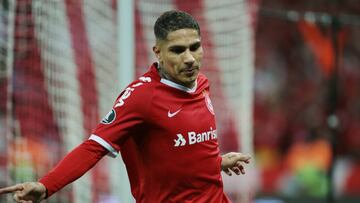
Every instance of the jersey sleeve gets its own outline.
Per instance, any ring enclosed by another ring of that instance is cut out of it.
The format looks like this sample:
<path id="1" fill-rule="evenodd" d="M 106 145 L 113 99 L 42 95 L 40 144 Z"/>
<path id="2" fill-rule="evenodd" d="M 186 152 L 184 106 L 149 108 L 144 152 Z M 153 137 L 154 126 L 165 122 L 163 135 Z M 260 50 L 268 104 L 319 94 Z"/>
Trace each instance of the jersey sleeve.
<path id="1" fill-rule="evenodd" d="M 47 174 L 39 180 L 47 189 L 47 198 L 67 185 L 80 177 L 94 166 L 102 157 L 106 155 L 107 151 L 106 149 L 91 140 L 87 140 L 81 144 L 70 152 Z"/>
<path id="2" fill-rule="evenodd" d="M 130 85 L 119 95 L 112 108 L 109 112 L 101 121 L 93 131 L 89 139 L 93 140 L 101 145 L 109 151 L 109 155 L 113 157 L 117 156 L 121 146 L 129 137 L 136 128 L 140 128 L 146 122 L 148 109 L 151 102 L 152 95 L 151 91 L 150 84 L 146 84 L 152 80 L 149 77 L 142 80 L 136 81 Z"/>

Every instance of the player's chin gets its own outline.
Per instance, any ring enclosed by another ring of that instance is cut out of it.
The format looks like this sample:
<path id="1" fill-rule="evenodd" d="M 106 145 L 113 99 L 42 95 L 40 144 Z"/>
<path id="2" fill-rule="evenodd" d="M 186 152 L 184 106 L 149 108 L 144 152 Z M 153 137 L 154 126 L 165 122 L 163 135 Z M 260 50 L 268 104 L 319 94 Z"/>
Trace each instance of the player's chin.
<path id="1" fill-rule="evenodd" d="M 190 75 L 186 75 L 182 78 L 185 78 L 183 79 L 189 82 L 193 82 L 196 81 L 197 78 L 199 74 L 198 72 Z"/>
<path id="2" fill-rule="evenodd" d="M 191 88 L 193 87 L 197 78 L 197 76 L 195 77 L 193 77 L 189 78 L 191 77 L 183 78 L 181 81 L 183 85 L 184 83 L 184 86 Z"/>

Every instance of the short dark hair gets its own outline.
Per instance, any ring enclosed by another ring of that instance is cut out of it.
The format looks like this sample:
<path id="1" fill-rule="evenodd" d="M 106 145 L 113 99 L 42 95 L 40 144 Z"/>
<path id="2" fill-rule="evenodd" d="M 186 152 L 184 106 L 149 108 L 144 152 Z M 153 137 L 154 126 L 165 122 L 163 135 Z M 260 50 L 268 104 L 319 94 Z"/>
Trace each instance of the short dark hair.
<path id="1" fill-rule="evenodd" d="M 176 31 L 176 30 L 188 28 L 197 30 L 197 31 L 200 36 L 200 28 L 198 22 L 189 14 L 182 11 L 173 10 L 165 12 L 156 20 L 156 21 L 154 25 L 154 33 L 157 40 L 163 40 L 167 39 L 167 36 L 169 32 Z"/>

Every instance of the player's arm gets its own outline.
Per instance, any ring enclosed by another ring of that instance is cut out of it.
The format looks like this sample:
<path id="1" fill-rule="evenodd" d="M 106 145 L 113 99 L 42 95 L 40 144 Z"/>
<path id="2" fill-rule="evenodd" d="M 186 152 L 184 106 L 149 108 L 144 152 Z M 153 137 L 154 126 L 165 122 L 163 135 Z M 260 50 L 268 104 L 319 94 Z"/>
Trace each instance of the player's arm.
<path id="1" fill-rule="evenodd" d="M 224 171 L 227 175 L 231 176 L 232 174 L 232 170 L 236 175 L 245 174 L 244 163 L 246 164 L 250 163 L 251 156 L 236 152 L 231 152 L 220 156 L 222 157 L 221 166 L 222 171 Z"/>
<path id="2" fill-rule="evenodd" d="M 31 182 L 23 183 L 1 189 L 0 190 L 0 194 L 10 193 L 14 193 L 14 200 L 17 202 L 39 202 L 44 199 L 50 196 L 68 184 L 74 181 L 79 178 L 90 169 L 104 156 L 108 153 L 108 150 L 92 140 L 87 140 L 81 144 L 64 157 L 58 164 L 55 168 L 54 168 L 46 175 L 37 182 Z"/>

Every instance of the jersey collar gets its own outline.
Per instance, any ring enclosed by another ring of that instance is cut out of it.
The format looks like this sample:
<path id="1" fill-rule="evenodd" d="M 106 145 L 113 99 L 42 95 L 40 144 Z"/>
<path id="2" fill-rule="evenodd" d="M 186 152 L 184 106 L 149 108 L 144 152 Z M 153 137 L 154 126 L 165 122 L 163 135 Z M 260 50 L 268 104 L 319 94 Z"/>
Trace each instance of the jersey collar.
<path id="1" fill-rule="evenodd" d="M 194 93 L 196 91 L 197 87 L 197 81 L 196 79 L 195 84 L 193 88 L 189 88 L 182 85 L 176 83 L 172 81 L 168 80 L 164 78 L 161 78 L 160 82 L 171 87 L 175 88 L 188 93 Z"/>

